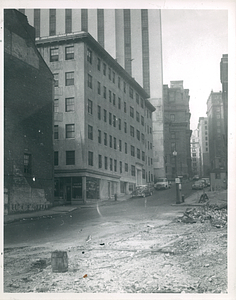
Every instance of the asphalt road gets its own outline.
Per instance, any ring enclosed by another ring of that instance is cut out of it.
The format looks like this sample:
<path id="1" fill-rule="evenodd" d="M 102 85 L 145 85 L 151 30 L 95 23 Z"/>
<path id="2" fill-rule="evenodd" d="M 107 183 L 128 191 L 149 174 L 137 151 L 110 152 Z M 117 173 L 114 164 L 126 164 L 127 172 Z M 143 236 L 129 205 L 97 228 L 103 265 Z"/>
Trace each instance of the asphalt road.
<path id="1" fill-rule="evenodd" d="M 31 220 L 21 220 L 17 222 L 6 224 L 4 227 L 4 248 L 25 245 L 30 246 L 35 245 L 58 244 L 68 242 L 74 239 L 84 239 L 91 233 L 96 234 L 96 227 L 100 224 L 112 221 L 117 223 L 117 232 L 119 229 L 119 223 L 125 220 L 143 220 L 157 219 L 167 218 L 168 213 L 171 219 L 174 213 L 185 210 L 184 208 L 170 205 L 176 203 L 176 195 L 175 184 L 170 189 L 166 190 L 154 191 L 153 195 L 145 198 L 134 198 L 121 202 L 109 202 L 102 206 L 90 208 L 82 208 L 75 210 L 71 213 L 54 215 Z M 191 189 L 191 182 L 182 184 L 182 193 L 187 197 L 194 193 Z"/>

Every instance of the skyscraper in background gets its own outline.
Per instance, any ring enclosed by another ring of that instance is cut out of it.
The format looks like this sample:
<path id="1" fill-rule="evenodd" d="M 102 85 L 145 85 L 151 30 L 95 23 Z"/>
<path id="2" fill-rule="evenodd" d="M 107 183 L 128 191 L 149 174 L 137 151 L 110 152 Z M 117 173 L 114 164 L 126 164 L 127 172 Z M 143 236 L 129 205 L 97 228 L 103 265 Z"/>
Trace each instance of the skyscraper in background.
<path id="1" fill-rule="evenodd" d="M 156 109 L 152 116 L 153 120 L 153 142 L 154 146 L 153 155 L 154 174 L 155 178 L 165 176 L 164 159 L 163 130 L 163 93 L 162 88 L 163 84 L 162 63 L 162 45 L 161 22 L 161 11 L 154 9 L 56 9 L 27 9 L 21 10 L 28 18 L 29 23 L 36 28 L 36 38 L 40 39 L 45 37 L 63 34 L 73 35 L 73 33 L 81 31 L 89 32 L 101 45 L 144 89 L 150 96 L 149 100 Z"/>

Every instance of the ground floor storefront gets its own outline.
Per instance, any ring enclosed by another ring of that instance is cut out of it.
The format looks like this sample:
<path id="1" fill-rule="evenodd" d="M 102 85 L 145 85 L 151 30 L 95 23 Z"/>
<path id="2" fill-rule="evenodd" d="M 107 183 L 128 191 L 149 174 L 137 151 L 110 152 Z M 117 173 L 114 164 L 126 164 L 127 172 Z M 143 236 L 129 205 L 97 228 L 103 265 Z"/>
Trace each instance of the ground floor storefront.
<path id="1" fill-rule="evenodd" d="M 55 173 L 54 186 L 54 205 L 69 204 L 77 204 L 86 203 L 86 201 L 101 199 L 101 200 L 112 199 L 118 196 L 123 195 L 127 195 L 132 192 L 136 185 L 135 180 L 131 181 L 125 180 L 119 177 L 113 177 L 99 176 L 95 174 L 68 174 L 66 177 L 65 174 L 59 176 Z"/>

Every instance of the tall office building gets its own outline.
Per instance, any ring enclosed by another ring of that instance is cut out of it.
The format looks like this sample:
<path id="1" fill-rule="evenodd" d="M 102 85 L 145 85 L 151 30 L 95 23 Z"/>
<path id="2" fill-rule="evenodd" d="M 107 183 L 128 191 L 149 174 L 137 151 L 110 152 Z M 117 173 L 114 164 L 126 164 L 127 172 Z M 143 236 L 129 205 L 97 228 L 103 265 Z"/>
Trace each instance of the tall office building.
<path id="1" fill-rule="evenodd" d="M 153 140 L 154 144 L 153 155 L 154 172 L 155 178 L 165 176 L 164 161 L 163 128 L 163 110 L 162 87 L 163 82 L 162 77 L 162 45 L 161 22 L 161 11 L 154 9 L 61 9 L 26 9 L 21 11 L 27 15 L 30 24 L 34 26 L 36 30 L 36 36 L 39 40 L 43 37 L 56 36 L 63 34 L 72 35 L 77 32 L 82 31 L 89 32 L 92 36 L 142 87 L 150 97 L 149 100 L 156 109 L 152 116 L 153 126 Z"/>
<path id="2" fill-rule="evenodd" d="M 209 177 L 210 173 L 210 169 L 209 152 L 209 143 L 208 122 L 208 118 L 206 117 L 201 117 L 199 118 L 198 127 L 199 139 L 199 143 L 201 154 L 201 158 L 200 163 L 201 165 L 200 170 L 200 174 L 198 174 L 202 177 Z"/>
<path id="3" fill-rule="evenodd" d="M 196 130 L 194 130 L 191 136 L 191 150 L 192 168 L 192 175 L 200 175 L 201 173 L 201 151 L 199 139 L 199 132 L 196 128 Z"/>

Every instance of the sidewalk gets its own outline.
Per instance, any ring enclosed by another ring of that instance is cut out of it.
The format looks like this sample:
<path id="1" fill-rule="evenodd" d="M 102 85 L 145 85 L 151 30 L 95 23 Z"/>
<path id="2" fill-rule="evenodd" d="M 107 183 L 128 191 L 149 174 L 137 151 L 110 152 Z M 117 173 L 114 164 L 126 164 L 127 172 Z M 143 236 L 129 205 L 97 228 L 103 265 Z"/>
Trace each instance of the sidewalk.
<path id="1" fill-rule="evenodd" d="M 87 200 L 86 203 L 78 205 L 69 205 L 55 206 L 50 208 L 46 210 L 35 211 L 29 212 L 19 213 L 7 215 L 4 215 L 4 224 L 13 222 L 21 220 L 27 220 L 37 218 L 50 216 L 60 214 L 66 214 L 71 212 L 77 209 L 90 208 L 95 208 L 98 203 L 100 207 L 101 206 L 115 204 L 121 201 L 125 201 L 129 199 L 131 195 L 125 195 L 121 197 L 118 197 L 117 202 L 113 199 L 103 200 Z"/>
<path id="2" fill-rule="evenodd" d="M 106 200 L 89 200 L 84 204 L 78 205 L 56 206 L 51 208 L 47 210 L 36 211 L 32 212 L 20 213 L 9 215 L 4 215 L 4 223 L 10 223 L 16 221 L 23 220 L 27 220 L 42 217 L 52 216 L 52 215 L 69 213 L 77 209 L 90 208 L 96 208 L 97 204 L 100 206 L 108 205 L 112 205 L 116 204 L 121 201 L 126 201 L 130 199 L 130 195 L 126 195 L 118 198 L 116 202 L 114 199 Z M 221 205 L 223 203 L 227 202 L 227 190 L 222 190 L 224 191 L 219 191 L 215 192 L 207 191 L 206 192 L 209 198 L 209 203 Z M 202 191 L 197 191 L 190 196 L 185 199 L 181 204 L 170 204 L 173 206 L 201 206 L 206 204 L 204 203 L 198 203 L 199 200 L 202 193 Z"/>

